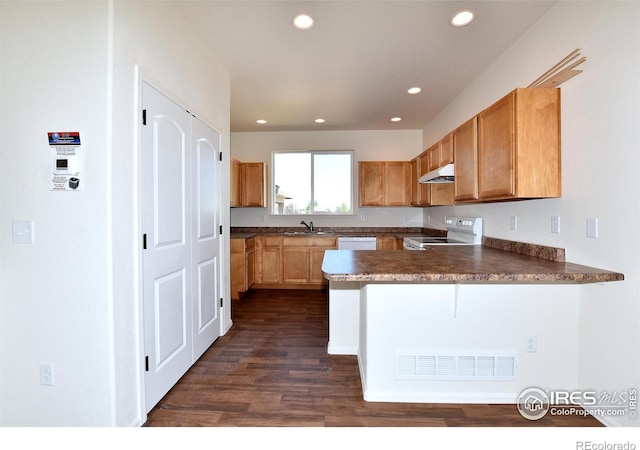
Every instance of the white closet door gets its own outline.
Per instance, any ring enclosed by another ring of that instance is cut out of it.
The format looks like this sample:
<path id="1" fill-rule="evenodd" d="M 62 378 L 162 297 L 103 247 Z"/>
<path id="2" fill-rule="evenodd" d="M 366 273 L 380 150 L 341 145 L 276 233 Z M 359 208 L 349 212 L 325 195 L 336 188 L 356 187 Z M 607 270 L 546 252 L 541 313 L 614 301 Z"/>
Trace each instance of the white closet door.
<path id="1" fill-rule="evenodd" d="M 193 160 L 191 181 L 193 186 L 193 221 L 192 225 L 194 270 L 193 275 L 194 297 L 193 320 L 193 362 L 198 359 L 220 334 L 220 303 L 221 291 L 220 282 L 221 278 L 220 255 L 221 242 L 220 235 L 220 183 L 219 156 L 220 134 L 196 118 L 192 118 L 192 138 Z"/>
<path id="2" fill-rule="evenodd" d="M 146 411 L 150 411 L 220 334 L 221 260 L 220 220 L 221 188 L 219 155 L 220 135 L 165 96 L 145 83 L 143 87 L 143 108 L 146 122 L 142 131 L 142 222 L 146 245 L 143 251 L 143 317 L 145 357 L 145 387 Z"/>

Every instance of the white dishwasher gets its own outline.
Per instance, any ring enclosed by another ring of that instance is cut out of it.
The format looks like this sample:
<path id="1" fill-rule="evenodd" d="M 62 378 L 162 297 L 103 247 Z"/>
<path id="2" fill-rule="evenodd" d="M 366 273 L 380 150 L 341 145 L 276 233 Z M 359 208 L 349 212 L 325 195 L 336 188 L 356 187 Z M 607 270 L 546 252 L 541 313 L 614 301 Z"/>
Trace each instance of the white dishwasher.
<path id="1" fill-rule="evenodd" d="M 376 236 L 342 236 L 338 238 L 338 250 L 376 250 Z"/>

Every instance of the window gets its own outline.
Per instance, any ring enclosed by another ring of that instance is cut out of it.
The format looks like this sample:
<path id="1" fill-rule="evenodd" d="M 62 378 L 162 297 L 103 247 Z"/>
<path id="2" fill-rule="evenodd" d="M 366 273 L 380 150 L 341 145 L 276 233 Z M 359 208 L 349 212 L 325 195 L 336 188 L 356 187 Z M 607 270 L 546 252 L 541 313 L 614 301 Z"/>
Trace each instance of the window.
<path id="1" fill-rule="evenodd" d="M 322 215 L 353 214 L 353 151 L 278 151 L 272 153 L 272 163 L 273 173 L 271 186 L 273 202 L 271 212 L 275 215 L 307 215 L 311 214 Z"/>

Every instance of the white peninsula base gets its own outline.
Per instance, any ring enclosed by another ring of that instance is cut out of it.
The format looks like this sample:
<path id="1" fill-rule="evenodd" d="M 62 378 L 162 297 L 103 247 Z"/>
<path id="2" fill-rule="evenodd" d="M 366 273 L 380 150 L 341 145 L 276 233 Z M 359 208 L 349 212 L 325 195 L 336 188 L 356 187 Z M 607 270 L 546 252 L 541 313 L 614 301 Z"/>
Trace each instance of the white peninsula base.
<path id="1" fill-rule="evenodd" d="M 330 281 L 329 298 L 329 354 L 357 354 L 364 396 L 366 401 L 452 403 L 515 403 L 521 392 L 530 386 L 548 390 L 571 390 L 577 388 L 578 359 L 578 344 L 579 284 L 479 284 L 391 283 Z"/>

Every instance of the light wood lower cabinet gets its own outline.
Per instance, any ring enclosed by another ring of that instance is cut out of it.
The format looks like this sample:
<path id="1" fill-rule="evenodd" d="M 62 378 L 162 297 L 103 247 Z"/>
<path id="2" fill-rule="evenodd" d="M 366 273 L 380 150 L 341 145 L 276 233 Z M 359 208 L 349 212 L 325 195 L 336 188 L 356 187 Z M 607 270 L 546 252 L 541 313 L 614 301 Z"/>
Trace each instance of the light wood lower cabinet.
<path id="1" fill-rule="evenodd" d="M 397 249 L 396 238 L 394 237 L 377 237 L 376 242 L 376 250 L 395 250 Z"/>
<path id="2" fill-rule="evenodd" d="M 337 239 L 334 237 L 317 237 L 285 237 L 283 243 L 283 280 L 285 284 L 305 284 L 323 286 L 329 283 L 324 277 L 321 268 L 325 250 L 337 248 Z"/>
<path id="3" fill-rule="evenodd" d="M 263 288 L 322 288 L 328 284 L 322 272 L 322 264 L 325 250 L 337 248 L 337 238 L 315 236 L 311 237 L 265 236 L 257 238 L 256 251 L 256 287 Z"/>
<path id="4" fill-rule="evenodd" d="M 256 238 L 256 284 L 278 284 L 282 283 L 282 250 L 283 236 L 260 236 Z"/>
<path id="5" fill-rule="evenodd" d="M 255 284 L 255 245 L 256 239 L 253 237 L 245 239 L 230 239 L 231 281 L 231 299 L 238 299 Z"/>

